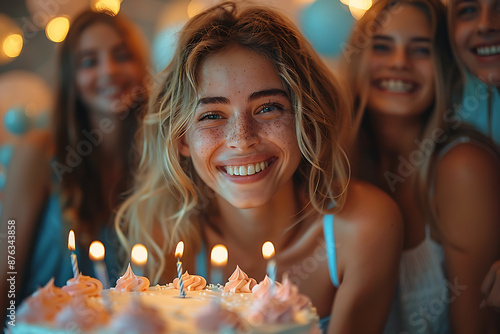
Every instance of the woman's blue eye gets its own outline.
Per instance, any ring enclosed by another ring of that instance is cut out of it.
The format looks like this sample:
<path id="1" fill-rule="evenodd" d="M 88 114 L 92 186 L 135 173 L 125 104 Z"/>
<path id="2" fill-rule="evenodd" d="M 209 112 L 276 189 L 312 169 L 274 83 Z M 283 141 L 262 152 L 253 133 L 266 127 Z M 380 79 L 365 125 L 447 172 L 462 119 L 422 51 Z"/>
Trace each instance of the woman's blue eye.
<path id="1" fill-rule="evenodd" d="M 281 105 L 274 103 L 270 103 L 265 105 L 264 105 L 260 111 L 258 112 L 261 113 L 267 113 L 275 111 L 283 111 L 284 109 Z"/>
<path id="2" fill-rule="evenodd" d="M 115 60 L 119 62 L 124 62 L 128 61 L 132 58 L 130 53 L 127 51 L 122 51 L 115 54 Z"/>
<path id="3" fill-rule="evenodd" d="M 389 50 L 389 47 L 387 45 L 381 44 L 374 44 L 373 46 L 373 50 L 376 51 L 385 51 Z"/>
<path id="4" fill-rule="evenodd" d="M 85 58 L 80 61 L 79 67 L 82 68 L 89 68 L 96 65 L 96 63 L 97 63 L 95 58 L 92 58 L 88 57 L 90 58 Z"/>
<path id="5" fill-rule="evenodd" d="M 476 12 L 476 8 L 472 6 L 466 6 L 468 7 L 464 7 L 458 10 L 458 16 L 464 16 Z"/>
<path id="6" fill-rule="evenodd" d="M 414 53 L 421 55 L 430 55 L 431 52 L 429 48 L 423 47 L 418 47 L 413 50 Z"/>
<path id="7" fill-rule="evenodd" d="M 201 116 L 199 120 L 199 121 L 208 120 L 217 120 L 223 118 L 219 115 L 214 113 L 206 113 L 202 115 Z"/>

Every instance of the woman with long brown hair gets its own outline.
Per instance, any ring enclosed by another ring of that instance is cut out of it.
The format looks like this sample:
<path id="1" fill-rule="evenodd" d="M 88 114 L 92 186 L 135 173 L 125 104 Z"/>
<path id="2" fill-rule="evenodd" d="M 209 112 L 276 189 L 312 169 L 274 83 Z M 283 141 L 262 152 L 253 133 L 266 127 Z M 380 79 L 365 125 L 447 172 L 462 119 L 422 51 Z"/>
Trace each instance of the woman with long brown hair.
<path id="1" fill-rule="evenodd" d="M 120 262 L 116 255 L 117 248 L 112 224 L 114 208 L 123 200 L 124 193 L 129 187 L 135 159 L 131 151 L 134 136 L 140 120 L 140 111 L 147 98 L 146 92 L 148 55 L 135 26 L 121 15 L 113 16 L 103 12 L 86 11 L 78 16 L 73 22 L 66 38 L 60 47 L 58 68 L 59 82 L 51 131 L 29 133 L 15 152 L 9 171 L 2 217 L 2 229 L 6 226 L 7 220 L 16 220 L 16 296 L 19 301 L 54 276 L 56 285 L 61 286 L 72 276 L 67 247 L 68 230 L 76 230 L 80 269 L 86 275 L 92 274 L 92 267 L 88 258 L 88 247 L 91 241 L 98 239 L 106 245 L 106 259 L 111 277 L 117 277 Z M 2 257 L 2 270 L 7 268 L 6 257 Z M 2 288 L 7 281 L 2 278 Z"/>

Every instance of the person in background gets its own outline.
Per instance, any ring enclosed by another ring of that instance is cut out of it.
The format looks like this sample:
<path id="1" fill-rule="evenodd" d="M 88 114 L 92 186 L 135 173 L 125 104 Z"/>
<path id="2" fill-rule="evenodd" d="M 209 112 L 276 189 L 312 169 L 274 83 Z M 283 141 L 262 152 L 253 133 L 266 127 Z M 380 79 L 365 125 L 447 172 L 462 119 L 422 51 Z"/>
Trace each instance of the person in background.
<path id="1" fill-rule="evenodd" d="M 448 38 L 445 7 L 438 0 L 380 0 L 373 5 L 357 23 L 346 50 L 344 59 L 345 77 L 352 91 L 355 108 L 355 126 L 358 130 L 351 151 L 354 166 L 360 168 L 355 174 L 385 190 L 399 204 L 405 223 L 405 241 L 396 296 L 385 333 L 497 333 L 499 328 L 491 311 L 479 307 L 482 301 L 481 284 L 491 265 L 500 256 L 500 160 L 494 144 L 486 137 L 467 127 L 454 113 L 453 98 L 459 98 L 459 74 Z"/>
<path id="2" fill-rule="evenodd" d="M 463 98 L 460 104 L 461 110 L 459 114 L 463 121 L 472 125 L 477 129 L 494 140 L 496 144 L 500 146 L 500 4 L 498 0 L 449 0 L 448 12 L 449 31 L 455 56 L 460 66 L 465 84 Z"/>
<path id="3" fill-rule="evenodd" d="M 212 246 L 221 243 L 227 247 L 230 259 L 222 272 L 226 279 L 238 264 L 248 275 L 260 281 L 265 277 L 266 265 L 261 252 L 263 242 L 270 240 L 275 244 L 278 281 L 285 272 L 303 294 L 309 296 L 322 319 L 322 328 L 329 333 L 373 333 L 382 331 L 393 298 L 402 243 L 401 215 L 393 200 L 371 185 L 351 179 L 341 136 L 349 129 L 351 110 L 345 94 L 326 66 L 291 21 L 269 8 L 225 2 L 193 17 L 181 31 L 173 60 L 161 74 L 162 79 L 152 97 L 141 130 L 142 157 L 134 192 L 125 201 L 117 213 L 116 223 L 126 250 L 139 241 L 151 251 L 146 272 L 153 284 L 171 282 L 176 272 L 174 250 L 180 240 L 184 241 L 183 270 L 207 277 L 211 269 L 209 256 Z M 306 267 L 302 264 L 312 259 L 315 265 Z"/>
<path id="4" fill-rule="evenodd" d="M 56 286 L 63 286 L 73 275 L 67 246 L 69 229 L 74 229 L 76 236 L 80 272 L 87 275 L 94 275 L 88 256 L 89 244 L 94 240 L 100 240 L 106 247 L 106 260 L 111 280 L 119 276 L 123 259 L 118 258 L 119 244 L 112 224 L 115 207 L 123 200 L 125 191 L 129 189 L 136 160 L 131 147 L 140 120 L 141 110 L 148 97 L 147 87 L 148 79 L 147 69 L 149 56 L 141 35 L 133 23 L 121 15 L 113 16 L 103 12 L 86 11 L 75 18 L 64 42 L 60 44 L 58 70 L 58 87 L 51 131 L 28 133 L 15 152 L 9 170 L 1 221 L 2 232 L 7 232 L 7 220 L 15 220 L 16 270 L 16 297 L 18 302 L 54 277 Z M 5 312 L 6 284 L 7 257 L 2 255 L 0 262 L 2 270 L 2 316 Z"/>

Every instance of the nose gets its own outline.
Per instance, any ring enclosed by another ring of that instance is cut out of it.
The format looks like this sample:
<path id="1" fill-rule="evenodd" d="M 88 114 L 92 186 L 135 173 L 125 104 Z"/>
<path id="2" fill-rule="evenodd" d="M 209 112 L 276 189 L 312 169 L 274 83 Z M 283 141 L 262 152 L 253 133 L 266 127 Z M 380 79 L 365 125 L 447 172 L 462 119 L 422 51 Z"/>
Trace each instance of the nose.
<path id="1" fill-rule="evenodd" d="M 102 58 L 102 59 L 100 63 L 100 74 L 108 76 L 112 76 L 118 72 L 118 65 L 111 55 L 107 55 Z"/>
<path id="2" fill-rule="evenodd" d="M 494 10 L 489 10 L 483 9 L 480 14 L 479 17 L 477 26 L 478 32 L 482 34 L 500 30 L 500 23 L 496 17 L 493 17 L 495 12 Z"/>
<path id="3" fill-rule="evenodd" d="M 410 66 L 410 64 L 407 51 L 405 47 L 403 46 L 398 46 L 400 47 L 395 47 L 391 55 L 390 62 L 390 66 L 391 68 L 402 69 L 408 69 Z"/>
<path id="4" fill-rule="evenodd" d="M 256 145 L 259 141 L 259 125 L 257 121 L 251 115 L 243 114 L 236 113 L 232 121 L 228 125 L 228 130 L 226 134 L 226 142 L 228 147 L 243 151 Z"/>

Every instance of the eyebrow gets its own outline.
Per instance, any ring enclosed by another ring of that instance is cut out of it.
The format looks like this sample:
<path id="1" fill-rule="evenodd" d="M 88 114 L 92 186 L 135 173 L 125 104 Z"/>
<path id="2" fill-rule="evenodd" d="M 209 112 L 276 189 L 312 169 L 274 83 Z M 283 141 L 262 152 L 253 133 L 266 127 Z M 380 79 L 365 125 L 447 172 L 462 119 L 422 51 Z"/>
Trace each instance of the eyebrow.
<path id="1" fill-rule="evenodd" d="M 269 89 L 267 90 L 258 91 L 253 93 L 248 97 L 248 101 L 252 101 L 263 97 L 276 96 L 282 96 L 288 98 L 288 96 L 284 90 L 280 89 Z M 227 97 L 206 97 L 199 99 L 198 106 L 206 104 L 228 104 L 231 102 Z"/>
<path id="2" fill-rule="evenodd" d="M 412 42 L 426 42 L 431 43 L 431 39 L 426 37 L 414 37 L 409 40 Z M 373 38 L 374 40 L 393 41 L 393 38 L 388 36 L 380 35 L 374 35 Z"/>

